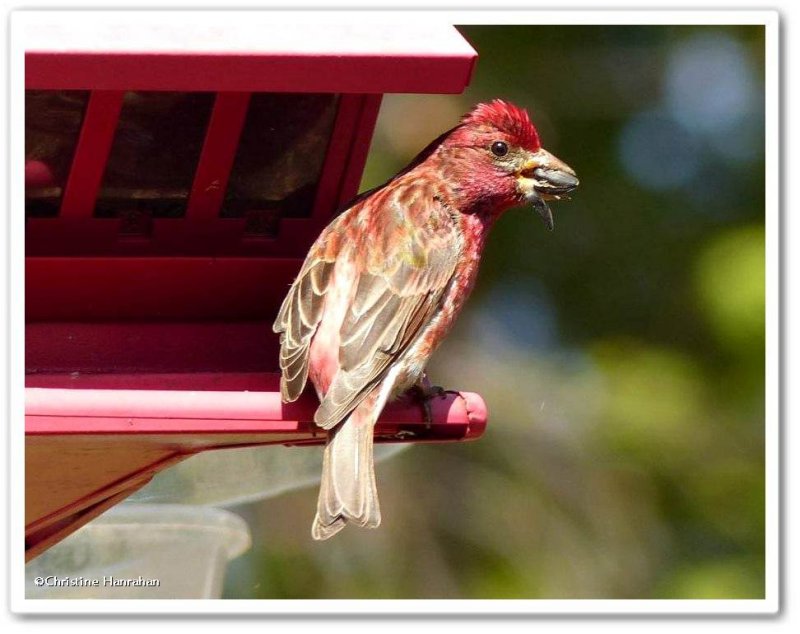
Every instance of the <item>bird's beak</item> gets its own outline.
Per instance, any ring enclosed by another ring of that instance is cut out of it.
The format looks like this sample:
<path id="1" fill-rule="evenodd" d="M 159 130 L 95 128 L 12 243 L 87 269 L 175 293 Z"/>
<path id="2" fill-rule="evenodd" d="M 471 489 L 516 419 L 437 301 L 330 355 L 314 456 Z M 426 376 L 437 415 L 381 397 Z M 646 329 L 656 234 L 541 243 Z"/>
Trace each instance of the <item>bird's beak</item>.
<path id="1" fill-rule="evenodd" d="M 579 182 L 574 170 L 565 163 L 544 149 L 540 149 L 529 156 L 518 175 L 519 187 L 527 202 L 531 203 L 544 222 L 548 230 L 552 230 L 554 225 L 552 212 L 547 204 L 547 200 L 559 200 L 578 186 Z"/>

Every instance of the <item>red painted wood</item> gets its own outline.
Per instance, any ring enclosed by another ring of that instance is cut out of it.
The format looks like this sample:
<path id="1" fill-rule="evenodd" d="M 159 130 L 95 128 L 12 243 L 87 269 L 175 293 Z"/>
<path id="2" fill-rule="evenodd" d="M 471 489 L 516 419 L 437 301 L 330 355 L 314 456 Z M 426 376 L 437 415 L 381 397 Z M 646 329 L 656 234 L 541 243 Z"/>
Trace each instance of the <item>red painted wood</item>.
<path id="1" fill-rule="evenodd" d="M 138 430 L 142 433 L 255 433 L 297 436 L 295 440 L 314 439 L 319 432 L 311 420 L 318 404 L 312 390 L 296 403 L 281 404 L 279 389 L 279 374 L 275 371 L 278 343 L 265 322 L 229 323 L 122 323 L 51 323 L 29 324 L 26 330 L 26 397 L 27 433 L 84 433 L 112 433 Z M 478 395 L 464 393 L 468 403 L 452 395 L 432 402 L 435 425 L 423 435 L 430 440 L 475 437 L 485 428 L 485 405 Z M 423 425 L 422 411 L 418 404 L 400 401 L 389 406 L 382 418 L 381 434 L 393 438 L 403 425 Z M 137 419 L 144 419 L 144 427 L 136 427 Z"/>
<path id="2" fill-rule="evenodd" d="M 262 392 L 277 391 L 279 386 L 279 375 L 273 371 L 226 370 L 222 372 L 159 370 L 136 373 L 121 368 L 117 373 L 57 372 L 53 370 L 26 375 L 25 383 L 27 388 L 45 388 L 79 390 L 157 390 L 161 391 Z"/>
<path id="3" fill-rule="evenodd" d="M 60 216 L 65 222 L 81 219 L 91 218 L 111 147 L 123 100 L 124 91 L 96 91 L 91 94 L 73 159 L 72 165 L 61 203 Z"/>
<path id="4" fill-rule="evenodd" d="M 377 120 L 382 98 L 380 94 L 364 95 L 364 99 L 357 128 L 361 130 L 368 130 L 370 134 L 355 138 L 348 160 L 348 169 L 344 176 L 342 184 L 342 190 L 348 193 L 344 200 L 348 200 L 358 192 L 360 183 L 367 158 L 369 147 Z"/>
<path id="5" fill-rule="evenodd" d="M 247 112 L 250 99 L 250 93 L 234 92 L 225 92 L 217 94 L 198 165 L 187 208 L 186 219 L 191 222 L 208 221 L 219 222 L 218 217 L 225 194 L 230 173 Z"/>
<path id="6" fill-rule="evenodd" d="M 268 373 L 277 370 L 278 339 L 271 331 L 271 321 L 264 321 L 168 322 L 146 321 L 84 323 L 80 322 L 53 322 L 31 323 L 26 326 L 25 357 L 28 378 L 32 380 L 40 373 L 55 373 L 70 374 L 85 380 L 85 376 L 126 373 L 135 373 L 139 380 L 147 381 L 150 374 L 160 375 L 172 373 Z M 157 383 L 150 382 L 151 389 L 165 389 Z M 252 389 L 245 386 L 233 385 L 228 389 Z"/>
<path id="7" fill-rule="evenodd" d="M 109 13 L 86 23 L 79 18 L 42 19 L 25 31 L 26 88 L 83 88 L 105 90 L 181 90 L 293 92 L 408 93 L 461 93 L 468 84 L 477 54 L 453 26 L 423 20 L 416 24 L 362 24 L 333 20 L 280 20 L 268 12 L 231 15 L 193 13 L 191 22 L 176 14 L 159 14 L 157 21 Z"/>
<path id="8" fill-rule="evenodd" d="M 125 435 L 154 434 L 241 435 L 256 434 L 263 435 L 259 441 L 248 440 L 250 444 L 270 443 L 269 435 L 280 435 L 283 444 L 288 436 L 297 442 L 324 442 L 324 434 L 312 421 L 318 402 L 312 394 L 306 394 L 296 403 L 282 404 L 276 391 L 218 391 L 201 389 L 205 376 L 176 378 L 200 389 L 190 390 L 158 390 L 74 388 L 26 388 L 26 433 L 30 435 L 118 434 Z M 432 424 L 428 429 L 418 405 L 403 401 L 392 403 L 385 410 L 376 429 L 376 435 L 386 441 L 399 441 L 423 438 L 431 441 L 473 439 L 482 435 L 486 424 L 486 409 L 483 400 L 476 394 L 465 392 L 460 396 L 450 394 L 432 401 Z M 121 383 L 136 383 L 135 375 L 116 379 Z M 52 375 L 40 383 L 57 383 L 60 377 Z M 278 377 L 264 377 L 264 383 L 268 385 Z"/>
<path id="9" fill-rule="evenodd" d="M 346 176 L 352 169 L 359 169 L 359 175 L 364 167 L 350 166 L 350 159 L 354 145 L 367 145 L 375 128 L 360 120 L 366 96 L 343 94 L 339 99 L 336 119 L 323 166 L 321 178 L 318 187 L 312 217 L 315 226 L 319 226 L 319 230 L 330 220 L 332 213 L 343 203 L 355 194 L 352 188 L 343 187 Z M 308 222 L 300 219 L 285 219 L 281 226 L 281 239 L 290 239 L 294 232 Z M 317 236 L 310 236 L 312 241 Z"/>
<path id="10" fill-rule="evenodd" d="M 26 88 L 118 90 L 237 91 L 283 92 L 287 91 L 367 93 L 461 93 L 469 83 L 475 56 L 463 51 L 448 55 L 434 56 L 422 54 L 390 56 L 382 53 L 341 55 L 305 55 L 301 54 L 267 55 L 233 53 L 217 54 L 162 52 L 114 53 L 27 51 L 26 56 Z"/>
<path id="11" fill-rule="evenodd" d="M 38 322 L 122 320 L 150 321 L 189 320 L 272 320 L 302 261 L 298 259 L 248 258 L 108 258 L 73 257 L 69 258 L 26 258 L 26 322 Z"/>
<path id="12" fill-rule="evenodd" d="M 26 433 L 174 433 L 265 434 L 258 442 L 271 443 L 270 435 L 299 442 L 319 440 L 319 429 L 311 422 L 318 403 L 311 388 L 297 403 L 282 404 L 276 367 L 277 341 L 266 322 L 166 323 L 51 323 L 29 324 L 26 329 Z M 432 401 L 434 426 L 424 429 L 422 410 L 416 403 L 400 400 L 387 407 L 378 430 L 384 439 L 425 438 L 432 441 L 472 438 L 482 435 L 486 422 L 486 406 L 477 394 L 464 393 L 465 400 L 452 395 Z"/>
<path id="13" fill-rule="evenodd" d="M 240 218 L 227 218 L 211 223 L 189 223 L 182 219 L 153 219 L 152 237 L 134 238 L 119 235 L 119 219 L 99 218 L 63 222 L 56 218 L 28 218 L 26 226 L 26 254 L 30 257 L 97 257 L 99 265 L 103 258 L 126 257 L 218 257 L 291 258 L 304 257 L 308 247 L 319 234 L 321 227 L 312 219 L 284 219 L 281 228 L 285 225 L 292 240 L 243 237 L 245 220 Z"/>

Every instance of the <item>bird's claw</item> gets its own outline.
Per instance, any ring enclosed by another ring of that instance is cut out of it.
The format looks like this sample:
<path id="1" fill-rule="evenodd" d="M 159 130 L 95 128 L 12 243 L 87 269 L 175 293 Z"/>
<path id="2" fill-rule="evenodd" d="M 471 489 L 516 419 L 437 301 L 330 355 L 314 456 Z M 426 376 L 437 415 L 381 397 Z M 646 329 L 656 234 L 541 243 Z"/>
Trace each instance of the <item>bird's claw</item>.
<path id="1" fill-rule="evenodd" d="M 426 430 L 431 430 L 433 416 L 430 401 L 435 398 L 445 398 L 449 394 L 461 395 L 459 391 L 449 390 L 437 385 L 432 385 L 426 380 L 426 381 L 415 384 L 410 391 L 422 407 L 426 423 Z"/>

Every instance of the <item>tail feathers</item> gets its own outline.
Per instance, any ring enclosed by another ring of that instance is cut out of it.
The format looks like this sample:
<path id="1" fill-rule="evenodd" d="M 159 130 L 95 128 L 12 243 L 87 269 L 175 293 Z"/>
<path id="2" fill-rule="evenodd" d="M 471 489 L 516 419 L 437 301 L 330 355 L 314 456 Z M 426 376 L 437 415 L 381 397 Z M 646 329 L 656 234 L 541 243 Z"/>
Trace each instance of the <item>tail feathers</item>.
<path id="1" fill-rule="evenodd" d="M 380 524 L 381 518 L 374 471 L 373 454 L 373 432 L 376 416 L 373 408 L 365 403 L 358 407 L 345 422 L 329 432 L 328 440 L 324 451 L 322 477 L 317 512 L 312 528 L 312 537 L 316 540 L 328 539 L 350 523 L 367 528 L 375 528 Z"/>

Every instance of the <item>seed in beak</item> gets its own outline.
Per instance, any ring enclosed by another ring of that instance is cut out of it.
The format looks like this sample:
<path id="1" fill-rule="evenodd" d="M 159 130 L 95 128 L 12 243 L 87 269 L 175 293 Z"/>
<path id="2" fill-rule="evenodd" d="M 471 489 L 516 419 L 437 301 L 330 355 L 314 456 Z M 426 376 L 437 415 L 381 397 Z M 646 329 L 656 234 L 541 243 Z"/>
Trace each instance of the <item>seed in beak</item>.
<path id="1" fill-rule="evenodd" d="M 579 185 L 579 180 L 574 175 L 562 170 L 556 170 L 539 167 L 534 170 L 534 177 L 541 183 L 539 191 L 550 193 L 567 193 L 575 189 Z"/>

